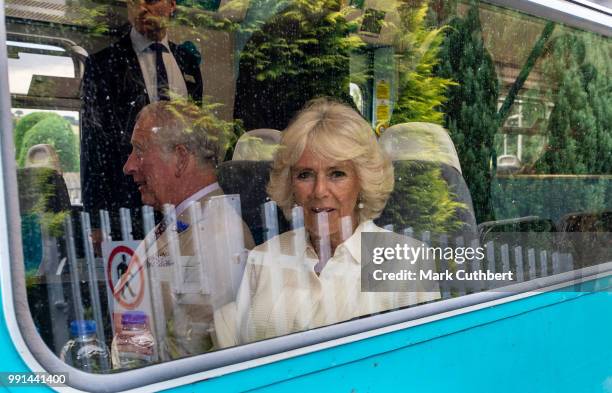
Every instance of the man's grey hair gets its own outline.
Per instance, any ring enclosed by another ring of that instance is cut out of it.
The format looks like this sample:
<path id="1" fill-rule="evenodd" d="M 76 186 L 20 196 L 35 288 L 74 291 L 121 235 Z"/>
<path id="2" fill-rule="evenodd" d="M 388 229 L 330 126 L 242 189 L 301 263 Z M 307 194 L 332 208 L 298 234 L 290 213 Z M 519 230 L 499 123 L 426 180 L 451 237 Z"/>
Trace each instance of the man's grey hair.
<path id="1" fill-rule="evenodd" d="M 154 126 L 151 131 L 155 135 L 160 146 L 166 152 L 171 153 L 176 146 L 182 145 L 196 157 L 200 167 L 212 166 L 216 167 L 223 158 L 225 152 L 227 139 L 224 135 L 228 132 L 223 128 L 223 122 L 219 120 L 212 114 L 206 112 L 194 104 L 183 100 L 161 101 L 146 105 L 138 114 L 136 122 L 144 118 L 154 119 Z"/>

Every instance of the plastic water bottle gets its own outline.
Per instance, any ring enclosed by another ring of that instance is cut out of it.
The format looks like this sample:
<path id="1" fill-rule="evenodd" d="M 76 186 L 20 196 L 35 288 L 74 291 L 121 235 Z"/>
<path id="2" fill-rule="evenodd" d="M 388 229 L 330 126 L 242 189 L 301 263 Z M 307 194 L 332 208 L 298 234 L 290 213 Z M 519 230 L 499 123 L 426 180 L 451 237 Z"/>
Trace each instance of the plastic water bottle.
<path id="1" fill-rule="evenodd" d="M 72 337 L 64 346 L 60 354 L 60 359 L 66 363 L 74 367 L 90 373 L 104 373 L 109 371 L 110 360 L 109 351 L 106 345 L 96 337 L 96 322 L 93 320 L 77 320 L 70 323 L 70 329 Z"/>
<path id="2" fill-rule="evenodd" d="M 151 364 L 155 361 L 155 341 L 148 327 L 148 317 L 144 312 L 136 311 L 122 313 L 121 322 L 121 329 L 114 337 L 111 347 L 111 353 L 113 368 L 118 369 L 139 368 Z"/>

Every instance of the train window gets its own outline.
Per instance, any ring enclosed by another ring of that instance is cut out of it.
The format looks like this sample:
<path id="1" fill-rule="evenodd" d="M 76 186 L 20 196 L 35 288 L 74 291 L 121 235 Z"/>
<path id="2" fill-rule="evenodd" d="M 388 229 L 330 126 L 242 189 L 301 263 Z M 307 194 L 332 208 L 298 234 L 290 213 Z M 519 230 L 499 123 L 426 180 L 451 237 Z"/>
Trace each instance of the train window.
<path id="1" fill-rule="evenodd" d="M 176 0 L 54 3 L 13 0 L 6 5 L 7 58 L 13 128 L 14 173 L 18 203 L 11 225 L 22 237 L 11 272 L 25 295 L 17 309 L 30 348 L 55 370 L 74 368 L 93 374 L 111 388 L 135 388 L 203 370 L 336 338 L 455 307 L 450 298 L 477 299 L 484 293 L 506 295 L 562 282 L 610 260 L 609 234 L 612 223 L 611 44 L 609 27 L 588 31 L 588 24 L 545 11 L 515 10 L 488 2 L 296 0 L 272 2 L 266 0 L 185 2 Z M 78 388 L 90 388 L 80 372 L 71 381 Z"/>

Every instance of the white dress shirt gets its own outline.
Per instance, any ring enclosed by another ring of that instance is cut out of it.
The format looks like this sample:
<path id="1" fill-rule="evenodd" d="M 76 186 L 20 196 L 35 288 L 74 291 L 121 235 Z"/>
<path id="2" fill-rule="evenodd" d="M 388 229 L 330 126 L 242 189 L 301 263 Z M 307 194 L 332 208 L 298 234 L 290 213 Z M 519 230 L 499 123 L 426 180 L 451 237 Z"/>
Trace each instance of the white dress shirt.
<path id="1" fill-rule="evenodd" d="M 132 28 L 130 34 L 131 41 L 139 62 L 148 94 L 150 102 L 158 102 L 156 62 L 155 51 L 149 48 L 153 42 L 141 34 L 136 29 Z M 181 96 L 187 98 L 188 94 L 187 88 L 181 71 L 170 49 L 167 36 L 165 36 L 160 43 L 166 48 L 162 55 L 163 60 L 168 78 L 168 84 L 171 94 Z"/>

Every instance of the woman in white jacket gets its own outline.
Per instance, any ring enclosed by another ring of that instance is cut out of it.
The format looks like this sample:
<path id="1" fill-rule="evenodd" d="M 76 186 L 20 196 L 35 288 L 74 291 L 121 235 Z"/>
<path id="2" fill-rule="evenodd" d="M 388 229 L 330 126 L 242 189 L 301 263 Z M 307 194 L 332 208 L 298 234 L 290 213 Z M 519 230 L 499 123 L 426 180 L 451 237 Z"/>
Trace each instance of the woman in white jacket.
<path id="1" fill-rule="evenodd" d="M 366 232 L 386 232 L 371 221 L 381 213 L 394 186 L 393 166 L 378 144 L 374 133 L 368 123 L 349 106 L 327 99 L 318 99 L 308 103 L 283 133 L 280 148 L 275 157 L 267 192 L 293 223 L 294 230 L 282 234 L 253 249 L 249 254 L 245 272 L 236 300 L 215 312 L 215 333 L 218 347 L 226 347 L 332 324 L 365 315 L 438 298 L 439 294 L 421 291 L 415 293 L 361 292 L 361 233 Z M 415 246 L 421 245 L 415 239 L 407 239 Z"/>

